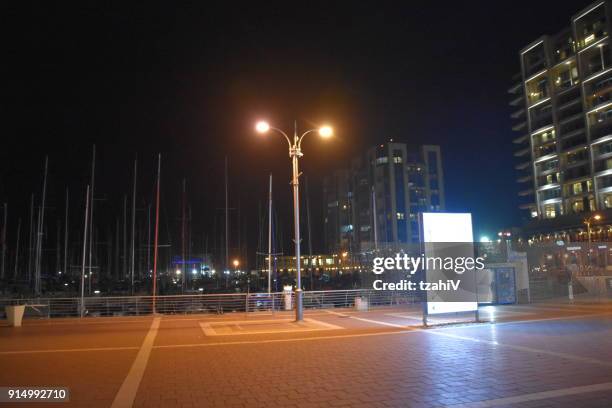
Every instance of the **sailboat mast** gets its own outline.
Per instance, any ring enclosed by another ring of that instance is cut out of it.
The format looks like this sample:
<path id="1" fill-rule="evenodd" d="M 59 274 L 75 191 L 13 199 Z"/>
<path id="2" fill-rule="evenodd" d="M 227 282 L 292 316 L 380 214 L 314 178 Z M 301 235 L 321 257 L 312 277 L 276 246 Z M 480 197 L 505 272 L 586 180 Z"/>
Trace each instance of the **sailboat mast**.
<path id="1" fill-rule="evenodd" d="M 159 221 L 160 199 L 160 183 L 161 161 L 161 154 L 159 154 L 158 159 L 156 195 L 156 209 L 155 222 L 154 245 L 154 254 L 153 277 L 153 304 L 152 310 L 155 315 L 156 312 L 156 288 L 157 290 L 156 281 L 157 272 L 158 250 Z"/>
<path id="2" fill-rule="evenodd" d="M 64 230 L 64 243 L 63 266 L 63 274 L 68 274 L 68 259 L 69 227 L 69 189 L 66 187 L 65 211 Z"/>
<path id="3" fill-rule="evenodd" d="M 183 269 L 181 277 L 181 289 L 183 293 L 185 289 L 185 283 L 187 274 L 186 251 L 185 242 L 186 238 L 185 223 L 185 217 L 186 215 L 185 210 L 186 188 L 186 181 L 183 177 L 182 188 L 181 211 L 181 247 L 182 269 Z"/>
<path id="4" fill-rule="evenodd" d="M 15 281 L 17 280 L 19 263 L 20 241 L 21 225 L 22 221 L 20 217 L 18 220 L 17 232 L 16 241 L 15 266 L 14 264 L 13 280 Z"/>
<path id="5" fill-rule="evenodd" d="M 229 248 L 228 250 L 229 242 L 229 216 L 228 209 L 229 211 L 228 204 L 228 159 L 226 155 L 225 160 L 225 272 L 229 271 Z"/>
<path id="6" fill-rule="evenodd" d="M 272 196 L 272 190 L 273 182 L 272 173 L 269 176 L 269 190 L 268 227 L 268 293 L 271 293 L 271 284 L 272 262 L 272 205 L 273 201 Z"/>
<path id="7" fill-rule="evenodd" d="M 46 197 L 47 176 L 48 172 L 48 156 L 45 156 L 45 162 L 43 184 L 42 200 L 41 207 L 39 213 L 37 244 L 36 266 L 35 285 L 35 294 L 40 296 L 41 286 L 41 274 L 42 242 L 43 234 Z"/>
<path id="8" fill-rule="evenodd" d="M 134 285 L 135 263 L 135 240 L 136 206 L 136 199 L 137 177 L 137 157 L 134 162 L 133 186 L 131 220 L 131 251 L 130 262 L 131 290 L 131 294 L 134 295 Z"/>
<path id="9" fill-rule="evenodd" d="M 151 206 L 150 202 L 147 206 L 147 250 L 146 271 L 146 275 L 148 275 L 151 271 L 150 258 L 151 260 Z"/>
<path id="10" fill-rule="evenodd" d="M 83 242 L 82 255 L 81 274 L 80 297 L 80 317 L 84 316 L 85 307 L 84 302 L 85 275 L 86 263 L 87 246 L 88 232 L 89 220 L 90 198 L 90 186 L 87 184 L 86 195 L 85 215 L 84 226 Z M 89 274 L 87 279 L 91 279 L 91 274 Z"/>
<path id="11" fill-rule="evenodd" d="M 312 251 L 311 228 L 311 222 L 309 200 L 308 178 L 305 176 L 305 184 L 306 206 L 307 224 L 308 240 L 309 254 L 312 258 Z M 311 290 L 314 290 L 313 270 L 312 259 L 309 262 L 309 277 Z"/>
<path id="12" fill-rule="evenodd" d="M 28 251 L 27 277 L 28 285 L 31 281 L 32 273 L 32 261 L 34 238 L 34 194 L 31 195 L 30 210 L 29 232 Z"/>
<path id="13" fill-rule="evenodd" d="M 7 244 L 6 246 L 7 223 L 7 213 L 8 215 L 7 207 L 7 203 L 3 203 L 3 223 L 2 234 L 0 238 L 1 244 L 1 249 L 0 272 L 0 279 L 4 279 L 5 273 L 5 264 L 6 250 Z"/>
<path id="14" fill-rule="evenodd" d="M 95 143 L 93 146 L 92 157 L 91 178 L 89 202 L 89 243 L 88 252 L 88 277 L 89 289 L 91 292 L 92 271 L 92 267 L 93 235 L 93 224 L 94 208 L 95 186 L 95 174 L 96 152 L 96 148 Z"/>
<path id="15" fill-rule="evenodd" d="M 228 191 L 228 159 L 225 155 L 225 262 L 224 273 L 226 277 L 226 288 L 228 287 L 229 271 L 229 224 Z"/>

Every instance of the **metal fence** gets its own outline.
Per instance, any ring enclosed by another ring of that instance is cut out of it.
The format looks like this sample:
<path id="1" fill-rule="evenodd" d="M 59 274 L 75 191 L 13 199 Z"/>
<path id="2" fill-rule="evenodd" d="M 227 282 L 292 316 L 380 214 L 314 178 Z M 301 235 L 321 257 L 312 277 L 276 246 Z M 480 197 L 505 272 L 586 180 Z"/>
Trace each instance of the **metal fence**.
<path id="1" fill-rule="evenodd" d="M 84 316 L 89 317 L 112 316 L 135 316 L 152 314 L 154 306 L 157 313 L 166 314 L 180 314 L 205 313 L 220 314 L 230 312 L 249 312 L 293 309 L 294 301 L 294 293 L 287 295 L 283 292 L 275 293 L 256 293 L 216 294 L 162 296 L 155 297 L 149 296 L 101 297 L 84 297 Z M 413 294 L 400 292 L 367 290 L 353 290 L 309 291 L 303 292 L 303 306 L 308 309 L 346 307 L 354 307 L 356 298 L 367 300 L 367 304 L 372 307 L 390 305 L 414 304 L 420 300 Z M 0 314 L 4 316 L 4 305 L 30 305 L 26 310 L 26 317 L 40 317 L 44 318 L 61 317 L 76 317 L 80 315 L 81 306 L 80 298 L 32 298 L 28 299 L 0 299 Z"/>

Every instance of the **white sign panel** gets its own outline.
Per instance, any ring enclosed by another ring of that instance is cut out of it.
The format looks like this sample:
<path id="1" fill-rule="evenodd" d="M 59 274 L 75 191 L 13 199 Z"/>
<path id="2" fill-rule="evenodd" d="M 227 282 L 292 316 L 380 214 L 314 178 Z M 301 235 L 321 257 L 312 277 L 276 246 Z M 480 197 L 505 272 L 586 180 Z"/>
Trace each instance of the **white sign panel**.
<path id="1" fill-rule="evenodd" d="M 474 257 L 472 222 L 471 213 L 422 213 L 421 220 L 423 236 L 425 257 L 432 257 L 443 256 L 445 249 L 450 248 L 454 256 Z M 428 291 L 426 297 L 427 301 L 426 314 L 435 314 L 476 311 L 477 307 L 476 297 L 465 291 L 461 298 L 475 301 L 450 301 L 444 299 L 434 292 Z M 426 269 L 425 274 L 426 282 L 434 282 L 448 277 L 442 271 L 434 269 Z M 464 243 L 459 246 L 455 243 Z M 457 248 L 462 253 L 457 253 Z M 467 278 L 467 274 L 462 277 Z"/>

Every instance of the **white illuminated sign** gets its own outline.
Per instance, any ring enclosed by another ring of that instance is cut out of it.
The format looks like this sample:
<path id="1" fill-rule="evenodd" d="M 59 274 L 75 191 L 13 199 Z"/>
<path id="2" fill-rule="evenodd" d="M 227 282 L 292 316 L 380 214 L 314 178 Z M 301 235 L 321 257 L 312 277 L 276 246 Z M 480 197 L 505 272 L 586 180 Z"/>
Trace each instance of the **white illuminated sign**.
<path id="1" fill-rule="evenodd" d="M 425 257 L 435 257 L 440 255 L 438 252 L 444 247 L 441 245 L 430 245 L 433 243 L 467 243 L 471 245 L 462 245 L 463 256 L 468 257 L 474 257 L 473 240 L 472 219 L 470 213 L 423 213 L 421 218 L 424 246 L 424 253 Z M 443 301 L 435 292 L 427 291 L 427 303 L 426 314 L 435 314 L 476 311 L 477 309 L 477 302 L 474 295 L 474 301 L 458 302 L 453 302 Z M 426 278 L 428 282 L 434 282 L 438 280 L 447 278 L 440 271 L 428 269 L 426 272 Z"/>

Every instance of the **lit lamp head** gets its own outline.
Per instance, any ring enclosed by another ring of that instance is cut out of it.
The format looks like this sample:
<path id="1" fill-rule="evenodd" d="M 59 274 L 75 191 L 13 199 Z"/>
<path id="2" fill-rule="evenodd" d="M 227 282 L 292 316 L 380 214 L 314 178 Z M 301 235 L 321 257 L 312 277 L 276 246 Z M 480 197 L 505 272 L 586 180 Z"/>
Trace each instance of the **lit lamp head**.
<path id="1" fill-rule="evenodd" d="M 596 214 L 593 218 L 598 221 L 599 220 L 603 217 L 600 216 L 602 215 Z"/>
<path id="2" fill-rule="evenodd" d="M 258 121 L 255 126 L 255 130 L 259 133 L 263 134 L 269 131 L 270 127 L 269 123 L 265 121 Z"/>
<path id="3" fill-rule="evenodd" d="M 233 262 L 234 267 L 238 267 L 239 266 L 239 262 L 236 258 Z"/>
<path id="4" fill-rule="evenodd" d="M 324 138 L 328 138 L 332 136 L 333 134 L 333 129 L 329 126 L 322 126 L 319 130 L 319 132 L 320 136 Z"/>

